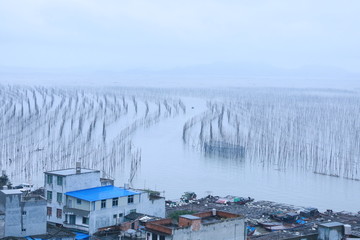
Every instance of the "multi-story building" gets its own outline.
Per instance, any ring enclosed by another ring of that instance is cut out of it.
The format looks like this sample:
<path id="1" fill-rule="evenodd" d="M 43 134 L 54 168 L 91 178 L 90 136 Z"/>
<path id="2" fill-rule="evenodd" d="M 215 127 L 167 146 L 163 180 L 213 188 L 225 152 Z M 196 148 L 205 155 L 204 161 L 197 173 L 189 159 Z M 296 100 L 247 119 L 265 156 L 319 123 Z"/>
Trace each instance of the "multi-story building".
<path id="1" fill-rule="evenodd" d="M 9 190 L 0 190 L 0 238 L 9 236 L 22 237 L 26 236 L 33 235 L 45 234 L 47 230 L 46 228 L 47 224 L 46 219 L 46 200 L 41 196 L 28 194 L 18 189 L 13 189 Z"/>
<path id="2" fill-rule="evenodd" d="M 181 215 L 179 218 L 178 223 L 174 223 L 172 219 L 163 219 L 145 222 L 146 240 L 176 240 L 199 239 L 235 240 L 245 240 L 246 238 L 245 218 L 239 215 L 221 211 L 216 211 L 215 209 L 211 211 L 189 215 Z"/>
<path id="3" fill-rule="evenodd" d="M 92 234 L 98 231 L 99 228 L 117 225 L 123 222 L 126 215 L 132 212 L 139 212 L 150 215 L 161 217 L 165 217 L 165 202 L 164 198 L 160 197 L 153 198 L 149 192 L 145 191 L 137 191 L 129 189 L 115 187 L 111 185 L 109 186 L 105 186 L 68 192 L 65 193 L 66 197 L 66 207 L 64 208 L 65 218 L 64 226 L 69 228 L 82 230 Z"/>
<path id="4" fill-rule="evenodd" d="M 45 172 L 45 181 L 44 185 L 45 189 L 45 197 L 47 200 L 47 208 L 46 212 L 47 216 L 47 220 L 52 223 L 61 224 L 65 221 L 65 217 L 63 213 L 63 209 L 65 205 L 65 193 L 67 192 L 90 188 L 98 187 L 101 186 L 100 171 L 96 170 L 81 168 L 79 163 L 77 163 L 76 168 L 65 169 Z"/>

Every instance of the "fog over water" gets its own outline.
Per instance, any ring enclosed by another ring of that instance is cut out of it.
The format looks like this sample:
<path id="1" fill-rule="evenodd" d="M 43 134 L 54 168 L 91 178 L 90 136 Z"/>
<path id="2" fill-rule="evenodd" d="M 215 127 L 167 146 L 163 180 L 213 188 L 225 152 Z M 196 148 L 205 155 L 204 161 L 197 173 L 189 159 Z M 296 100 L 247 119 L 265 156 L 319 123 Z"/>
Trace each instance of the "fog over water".
<path id="1" fill-rule="evenodd" d="M 28 1 L 0 1 L 0 170 L 6 170 L 13 183 L 31 182 L 40 187 L 43 183 L 42 171 L 74 166 L 76 161 L 81 161 L 83 166 L 102 170 L 106 176 L 115 178 L 117 186 L 130 181 L 134 187 L 150 187 L 164 192 L 167 198 L 176 199 L 185 191 L 196 191 L 200 197 L 206 194 L 225 195 L 231 194 L 298 205 L 338 210 L 360 211 L 360 155 L 360 30 L 359 0 L 341 1 L 313 0 L 236 1 L 204 0 L 195 1 L 137 0 L 108 1 L 90 0 L 40 0 Z M 244 158 L 227 158 L 205 153 L 205 145 L 215 141 L 245 150 Z"/>

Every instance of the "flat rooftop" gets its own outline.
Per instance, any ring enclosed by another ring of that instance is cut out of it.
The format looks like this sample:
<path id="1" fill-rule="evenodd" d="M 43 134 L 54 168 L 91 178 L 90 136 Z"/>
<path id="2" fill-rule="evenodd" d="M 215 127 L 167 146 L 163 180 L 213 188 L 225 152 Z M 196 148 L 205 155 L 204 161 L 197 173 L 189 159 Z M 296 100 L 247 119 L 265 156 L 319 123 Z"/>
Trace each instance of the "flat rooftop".
<path id="1" fill-rule="evenodd" d="M 24 192 L 20 190 L 22 189 L 9 189 L 7 190 L 1 190 L 1 192 L 7 195 L 16 194 L 21 194 Z"/>
<path id="2" fill-rule="evenodd" d="M 202 218 L 192 215 L 187 215 L 189 214 L 185 215 L 180 215 L 180 217 L 181 217 L 192 220 L 200 219 Z"/>
<path id="3" fill-rule="evenodd" d="M 110 185 L 106 186 L 104 186 L 75 191 L 73 191 L 65 193 L 65 195 L 77 198 L 82 200 L 89 201 L 89 202 L 102 200 L 128 196 L 140 194 L 139 192 L 132 191 L 122 188 L 117 187 Z"/>
<path id="4" fill-rule="evenodd" d="M 63 176 L 76 175 L 76 168 L 68 168 L 70 169 L 65 169 L 49 171 L 45 172 L 45 174 L 50 174 Z M 77 174 L 79 174 L 95 172 L 100 172 L 99 170 L 95 170 L 91 169 L 81 168 L 81 172 Z"/>
<path id="5" fill-rule="evenodd" d="M 335 222 L 330 222 L 328 223 L 322 223 L 318 225 L 321 226 L 330 228 L 335 227 L 339 227 L 344 225 L 343 223 Z"/>

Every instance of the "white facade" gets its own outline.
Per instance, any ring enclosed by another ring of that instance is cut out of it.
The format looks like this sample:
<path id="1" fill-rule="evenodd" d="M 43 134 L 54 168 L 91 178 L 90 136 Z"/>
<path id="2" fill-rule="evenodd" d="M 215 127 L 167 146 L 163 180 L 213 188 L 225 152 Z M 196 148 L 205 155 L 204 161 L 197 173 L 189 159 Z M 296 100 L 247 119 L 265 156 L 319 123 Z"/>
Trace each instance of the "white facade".
<path id="1" fill-rule="evenodd" d="M 83 168 L 79 169 L 72 168 L 70 169 L 58 170 L 45 172 L 45 180 L 44 184 L 45 192 L 45 197 L 47 200 L 47 221 L 59 224 L 63 224 L 65 220 L 65 216 L 63 212 L 63 209 L 65 205 L 65 193 L 70 191 L 74 191 L 83 189 L 97 187 L 101 186 L 100 175 L 100 171 L 96 170 L 86 169 Z"/>
<path id="2" fill-rule="evenodd" d="M 39 196 L 33 196 L 27 195 L 19 190 L 2 190 L 0 193 L 0 238 L 10 236 L 22 237 L 32 235 L 46 234 L 46 201 L 43 197 Z"/>
<path id="3" fill-rule="evenodd" d="M 114 195 L 110 198 L 105 198 L 89 201 L 72 196 L 67 196 L 67 205 L 65 209 L 66 219 L 65 227 L 78 229 L 89 232 L 91 234 L 97 232 L 99 228 L 111 226 L 119 224 L 123 222 L 126 215 L 132 212 L 137 212 L 159 217 L 165 217 L 165 202 L 164 198 L 150 199 L 148 192 L 138 192 L 122 189 L 123 190 L 128 191 L 124 196 L 120 194 L 116 196 Z M 115 192 L 118 188 L 109 185 L 108 186 L 110 192 L 112 187 L 113 187 Z M 85 194 L 91 194 L 91 189 Z M 103 195 L 112 195 L 107 192 Z"/>

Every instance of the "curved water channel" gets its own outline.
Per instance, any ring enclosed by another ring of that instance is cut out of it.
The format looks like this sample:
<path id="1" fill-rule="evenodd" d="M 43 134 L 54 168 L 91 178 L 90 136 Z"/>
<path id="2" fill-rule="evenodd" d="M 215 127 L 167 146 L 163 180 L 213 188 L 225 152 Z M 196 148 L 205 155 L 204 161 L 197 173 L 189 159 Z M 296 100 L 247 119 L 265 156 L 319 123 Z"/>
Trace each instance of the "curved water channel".
<path id="1" fill-rule="evenodd" d="M 165 120 L 150 128 L 138 132 L 133 139 L 135 145 L 141 148 L 142 154 L 141 168 L 133 184 L 137 187 L 154 188 L 159 191 L 164 191 L 167 199 L 178 199 L 184 191 L 195 191 L 200 197 L 209 194 L 222 196 L 235 195 L 246 197 L 250 196 L 258 200 L 266 200 L 306 207 L 316 207 L 323 211 L 330 209 L 337 211 L 345 211 L 358 212 L 360 208 L 360 182 L 341 178 L 319 175 L 300 169 L 288 169 L 284 171 L 280 171 L 275 168 L 265 168 L 257 164 L 231 159 L 224 159 L 217 157 L 206 157 L 199 152 L 189 147 L 184 146 L 181 137 L 183 124 L 188 116 L 181 116 Z"/>

